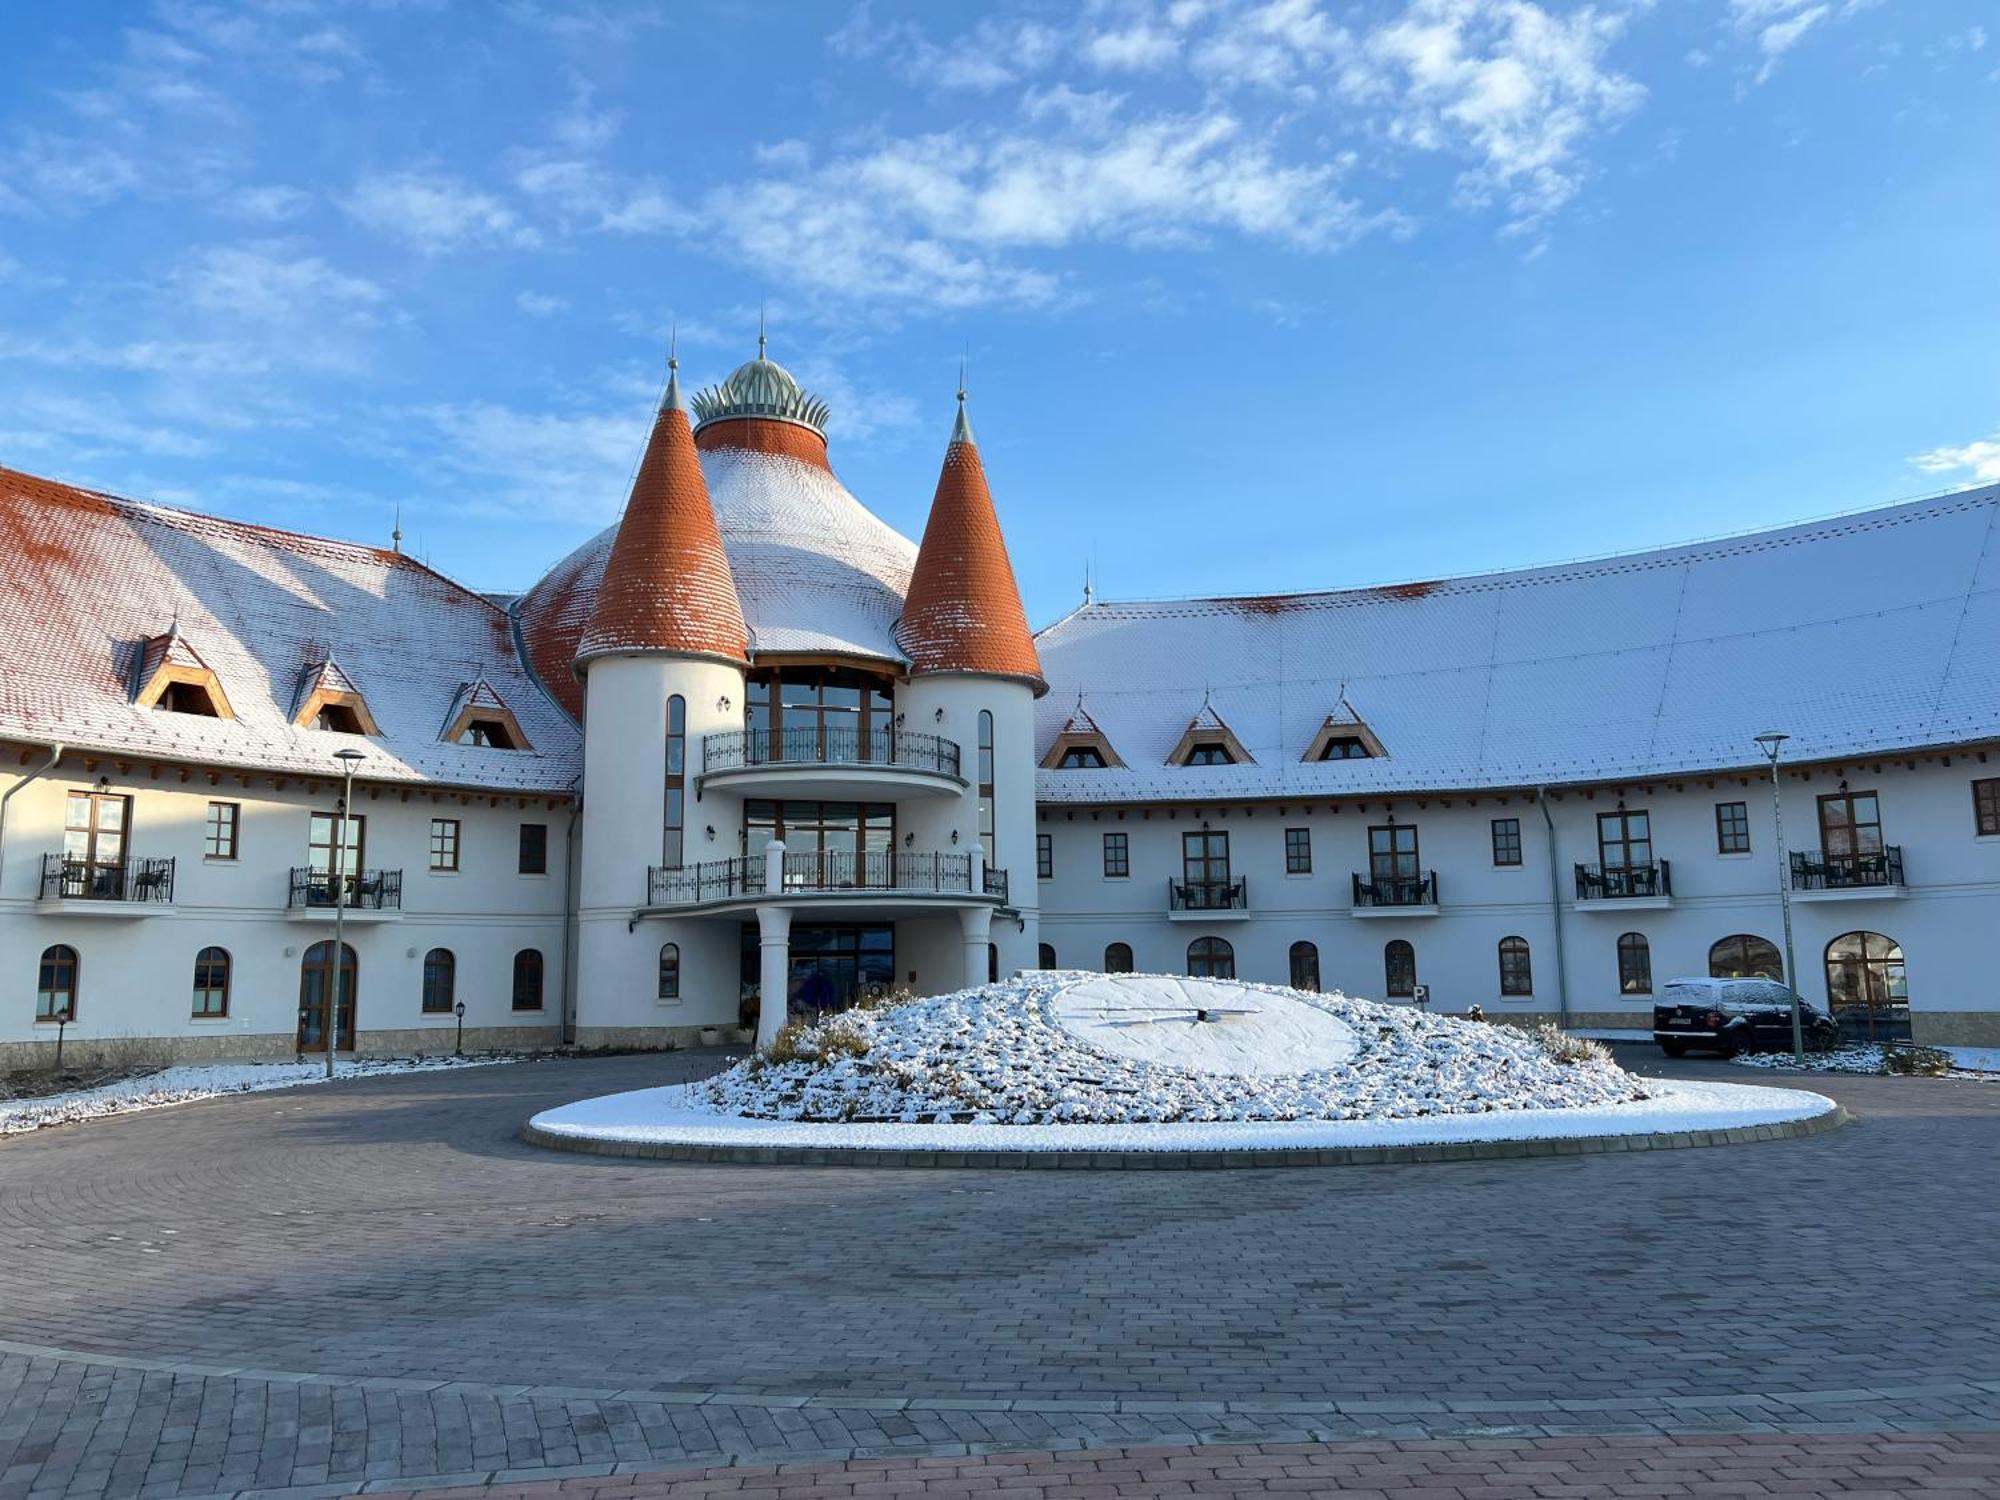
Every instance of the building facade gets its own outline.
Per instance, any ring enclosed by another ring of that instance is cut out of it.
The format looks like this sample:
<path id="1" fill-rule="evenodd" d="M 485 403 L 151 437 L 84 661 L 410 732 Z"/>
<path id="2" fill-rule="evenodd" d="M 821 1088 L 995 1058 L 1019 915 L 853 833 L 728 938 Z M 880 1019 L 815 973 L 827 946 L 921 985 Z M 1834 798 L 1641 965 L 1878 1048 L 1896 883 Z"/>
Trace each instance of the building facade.
<path id="1" fill-rule="evenodd" d="M 692 401 L 670 380 L 621 518 L 516 598 L 481 597 L 400 554 L 155 507 L 0 469 L 0 1068 L 71 1047 L 228 1058 L 493 1047 L 676 1045 L 843 1005 L 870 986 L 939 992 L 1032 966 L 1225 974 L 1510 1017 L 1641 1028 L 1667 978 L 1785 970 L 1779 880 L 1791 893 L 1796 983 L 1859 1034 L 2000 1045 L 2000 996 L 1985 949 L 2000 901 L 2000 487 L 1745 537 L 1556 568 L 1325 594 L 1085 604 L 1031 635 L 962 395 L 921 543 L 898 536 L 844 489 L 828 461 L 825 407 L 761 352 Z M 1779 731 L 1780 855 L 1765 731 Z"/>

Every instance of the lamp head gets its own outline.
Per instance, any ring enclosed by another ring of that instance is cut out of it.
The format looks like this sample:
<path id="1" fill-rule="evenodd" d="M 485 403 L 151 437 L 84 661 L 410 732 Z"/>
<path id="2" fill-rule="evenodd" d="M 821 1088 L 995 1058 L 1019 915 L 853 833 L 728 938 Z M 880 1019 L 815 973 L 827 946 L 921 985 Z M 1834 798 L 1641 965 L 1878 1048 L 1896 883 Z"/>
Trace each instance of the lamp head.
<path id="1" fill-rule="evenodd" d="M 334 753 L 334 758 L 344 763 L 346 767 L 351 769 L 355 764 L 366 758 L 359 750 L 344 748 Z"/>
<path id="2" fill-rule="evenodd" d="M 1755 736 L 1754 740 L 1767 754 L 1775 755 L 1779 747 L 1791 737 L 1786 732 L 1768 731 Z"/>

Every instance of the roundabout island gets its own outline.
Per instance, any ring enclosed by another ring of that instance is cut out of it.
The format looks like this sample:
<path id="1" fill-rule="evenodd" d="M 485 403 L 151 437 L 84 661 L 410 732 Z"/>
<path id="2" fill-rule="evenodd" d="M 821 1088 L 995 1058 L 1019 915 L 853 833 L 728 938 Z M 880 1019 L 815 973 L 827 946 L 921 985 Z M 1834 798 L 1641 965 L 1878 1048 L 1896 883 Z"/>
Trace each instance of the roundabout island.
<path id="1" fill-rule="evenodd" d="M 866 1005 L 788 1027 L 773 1046 L 705 1080 L 599 1096 L 538 1113 L 521 1130 L 534 1145 L 599 1155 L 795 1165 L 1108 1168 L 1270 1167 L 1527 1157 L 1730 1144 L 1818 1133 L 1847 1119 L 1833 1099 L 1801 1090 L 1638 1077 L 1620 1068 L 1604 1047 L 1559 1033 L 1451 1018 L 1344 996 L 1215 979 L 1035 971 L 1005 982 L 939 996 Z"/>

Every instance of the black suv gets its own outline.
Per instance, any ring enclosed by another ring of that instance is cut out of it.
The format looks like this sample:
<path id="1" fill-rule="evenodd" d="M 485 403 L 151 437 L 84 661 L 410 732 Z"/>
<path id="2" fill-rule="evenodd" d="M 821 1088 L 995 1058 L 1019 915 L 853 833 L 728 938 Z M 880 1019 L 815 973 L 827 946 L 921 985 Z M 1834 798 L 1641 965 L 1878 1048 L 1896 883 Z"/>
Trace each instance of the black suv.
<path id="1" fill-rule="evenodd" d="M 1687 978 L 1668 981 L 1654 1010 L 1654 1038 L 1668 1057 L 1679 1057 L 1691 1049 L 1713 1050 L 1729 1055 L 1747 1051 L 1788 1051 L 1792 1045 L 1792 991 L 1780 981 L 1762 978 L 1740 979 Z M 1799 1007 L 1804 1045 L 1809 1050 L 1826 1050 L 1840 1043 L 1840 1027 L 1828 1016 L 1802 1000 Z"/>

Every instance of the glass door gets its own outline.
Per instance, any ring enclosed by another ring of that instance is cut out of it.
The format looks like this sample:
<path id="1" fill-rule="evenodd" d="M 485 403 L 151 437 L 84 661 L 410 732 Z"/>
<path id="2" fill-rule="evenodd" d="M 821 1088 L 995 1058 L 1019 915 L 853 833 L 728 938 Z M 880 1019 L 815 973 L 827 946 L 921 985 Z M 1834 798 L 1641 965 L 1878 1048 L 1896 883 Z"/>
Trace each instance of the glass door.
<path id="1" fill-rule="evenodd" d="M 130 797 L 112 793 L 71 791 L 66 804 L 62 890 L 64 896 L 116 900 L 125 896 L 126 842 L 130 811 Z"/>

